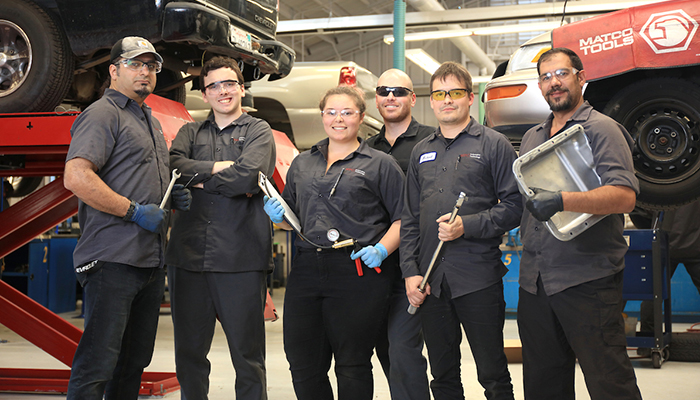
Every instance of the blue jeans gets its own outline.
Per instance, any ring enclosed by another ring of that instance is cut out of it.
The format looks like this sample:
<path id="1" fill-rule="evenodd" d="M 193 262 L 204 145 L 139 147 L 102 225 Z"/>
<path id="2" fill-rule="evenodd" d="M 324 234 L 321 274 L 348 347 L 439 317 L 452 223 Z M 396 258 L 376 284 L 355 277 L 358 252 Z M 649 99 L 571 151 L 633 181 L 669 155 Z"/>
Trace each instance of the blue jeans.
<path id="1" fill-rule="evenodd" d="M 435 400 L 448 400 L 465 399 L 461 378 L 461 359 L 460 346 L 462 339 L 461 324 L 464 330 L 475 360 L 478 380 L 485 390 L 486 399 L 510 400 L 514 398 L 511 380 L 503 347 L 503 329 L 505 318 L 505 303 L 503 293 L 503 285 L 501 281 L 484 289 L 451 299 L 451 292 L 446 280 L 442 280 L 442 295 L 438 298 L 432 295 L 427 297 L 417 314 L 420 315 L 433 378 L 431 388 Z"/>
<path id="2" fill-rule="evenodd" d="M 151 362 L 156 335 L 160 305 L 163 296 L 165 271 L 161 268 L 139 268 L 117 263 L 106 263 L 97 271 L 85 276 L 79 276 L 84 289 L 85 313 L 85 328 L 74 357 L 68 389 L 67 399 L 83 400 L 114 399 L 137 399 L 143 370 Z"/>
<path id="3" fill-rule="evenodd" d="M 333 400 L 333 395 L 328 376 L 332 358 L 335 362 L 339 400 L 371 400 L 373 396 L 373 379 L 371 358 L 387 307 L 393 273 L 390 269 L 379 274 L 363 265 L 363 276 L 358 276 L 354 261 L 350 259 L 350 251 L 340 250 L 320 251 L 299 249 L 287 284 L 283 316 L 284 348 L 289 363 L 296 395 L 298 400 Z"/>

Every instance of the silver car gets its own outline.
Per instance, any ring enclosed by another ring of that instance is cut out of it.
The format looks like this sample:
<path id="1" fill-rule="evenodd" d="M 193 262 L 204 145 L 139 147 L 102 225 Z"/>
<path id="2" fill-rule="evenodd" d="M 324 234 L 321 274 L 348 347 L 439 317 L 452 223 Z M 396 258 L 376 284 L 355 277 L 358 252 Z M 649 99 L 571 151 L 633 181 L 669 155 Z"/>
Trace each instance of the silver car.
<path id="1" fill-rule="evenodd" d="M 536 65 L 540 55 L 552 47 L 551 33 L 549 32 L 538 36 L 526 42 L 512 55 L 505 68 L 503 64 L 498 68 L 492 80 L 487 83 L 483 96 L 486 125 L 506 135 L 517 148 L 524 133 L 532 126 L 542 122 L 550 113 L 549 106 L 544 99 L 538 86 Z"/>

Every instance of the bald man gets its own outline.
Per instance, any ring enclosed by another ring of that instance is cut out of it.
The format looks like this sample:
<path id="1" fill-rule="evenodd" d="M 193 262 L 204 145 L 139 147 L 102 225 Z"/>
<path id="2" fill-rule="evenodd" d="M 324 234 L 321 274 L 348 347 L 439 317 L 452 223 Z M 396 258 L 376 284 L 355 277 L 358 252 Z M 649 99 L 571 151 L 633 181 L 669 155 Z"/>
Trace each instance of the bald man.
<path id="1" fill-rule="evenodd" d="M 419 318 L 407 313 L 408 301 L 403 278 L 398 274 L 393 286 L 385 327 L 377 341 L 376 352 L 389 382 L 392 399 L 401 400 L 429 400 L 430 396 L 426 371 L 427 363 L 422 354 L 423 340 Z M 414 145 L 434 132 L 436 128 L 419 124 L 412 116 L 412 110 L 416 102 L 416 97 L 410 77 L 403 71 L 396 69 L 390 69 L 383 73 L 379 78 L 376 90 L 376 105 L 383 118 L 384 125 L 378 134 L 366 140 L 369 146 L 393 156 L 397 160 L 405 175 L 410 157 Z M 394 252 L 384 263 L 390 262 L 398 268 L 398 252 Z"/>

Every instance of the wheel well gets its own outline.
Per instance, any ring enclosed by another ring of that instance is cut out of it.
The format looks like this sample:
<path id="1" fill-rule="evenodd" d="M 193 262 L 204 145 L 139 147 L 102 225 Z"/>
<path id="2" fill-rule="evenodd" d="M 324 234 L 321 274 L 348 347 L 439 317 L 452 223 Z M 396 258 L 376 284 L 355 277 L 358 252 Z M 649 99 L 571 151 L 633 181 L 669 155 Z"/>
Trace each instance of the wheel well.
<path id="1" fill-rule="evenodd" d="M 589 82 L 583 97 L 597 110 L 602 112 L 609 101 L 614 95 L 629 85 L 644 79 L 664 77 L 685 79 L 700 84 L 700 65 L 692 66 L 654 69 L 630 71 L 626 73 Z"/>
<path id="2" fill-rule="evenodd" d="M 250 112 L 250 115 L 264 120 L 269 123 L 272 129 L 284 132 L 295 145 L 294 134 L 288 114 L 283 104 L 274 99 L 255 96 L 254 99 L 254 106 L 258 110 L 254 112 Z"/>

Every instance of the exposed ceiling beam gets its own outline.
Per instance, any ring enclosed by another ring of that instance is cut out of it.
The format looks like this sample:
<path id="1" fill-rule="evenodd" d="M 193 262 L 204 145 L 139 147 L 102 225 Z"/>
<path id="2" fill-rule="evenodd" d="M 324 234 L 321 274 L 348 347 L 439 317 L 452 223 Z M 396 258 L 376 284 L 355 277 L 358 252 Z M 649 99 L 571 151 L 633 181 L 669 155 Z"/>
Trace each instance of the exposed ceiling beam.
<path id="1" fill-rule="evenodd" d="M 458 24 L 535 18 L 542 18 L 562 15 L 564 2 L 560 1 L 552 3 L 543 3 L 519 5 L 453 9 L 442 11 L 410 12 L 406 14 L 406 27 L 423 27 L 447 24 Z M 393 28 L 393 14 L 376 14 L 371 15 L 279 21 L 277 32 L 278 36 L 332 33 L 373 30 L 388 30 Z M 597 14 L 642 5 L 661 2 L 667 0 L 621 0 L 617 1 L 603 0 L 582 0 L 568 3 L 566 9 L 566 16 L 576 16 Z"/>

